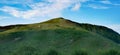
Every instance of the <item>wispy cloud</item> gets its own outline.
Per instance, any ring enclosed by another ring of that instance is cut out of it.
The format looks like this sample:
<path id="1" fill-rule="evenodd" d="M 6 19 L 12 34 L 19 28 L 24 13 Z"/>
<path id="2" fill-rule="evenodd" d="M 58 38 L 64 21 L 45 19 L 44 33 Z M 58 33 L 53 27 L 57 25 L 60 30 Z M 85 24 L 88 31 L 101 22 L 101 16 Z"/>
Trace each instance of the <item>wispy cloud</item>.
<path id="1" fill-rule="evenodd" d="M 0 20 L 5 19 L 7 19 L 11 17 L 1 16 L 0 15 Z"/>
<path id="2" fill-rule="evenodd" d="M 7 13 L 13 16 L 14 17 L 18 18 L 31 19 L 43 17 L 51 18 L 58 17 L 62 16 L 62 12 L 63 13 L 65 9 L 70 9 L 68 10 L 76 11 L 80 9 L 82 7 L 83 3 L 90 1 L 93 1 L 91 0 L 62 0 L 64 1 L 58 0 L 36 0 L 38 1 L 32 0 L 0 0 L 3 2 L 0 2 L 0 4 L 18 4 L 22 6 L 28 7 L 30 8 L 26 10 L 22 10 L 25 8 L 22 8 L 11 6 L 4 5 L 3 7 L 0 7 L 0 11 L 6 12 Z M 111 8 L 106 6 L 105 6 L 101 4 L 102 5 L 98 5 L 97 3 L 95 4 L 89 3 L 88 2 L 87 7 L 95 9 L 106 9 Z M 109 0 L 103 0 L 99 1 L 100 3 L 107 4 L 112 4 Z M 113 4 L 115 5 L 120 5 L 118 4 Z"/>
<path id="3" fill-rule="evenodd" d="M 72 9 L 74 11 L 79 10 L 79 9 L 81 6 L 81 4 L 79 2 L 77 5 L 76 3 Z"/>
<path id="4" fill-rule="evenodd" d="M 1 0 L 0 4 L 24 4 L 33 3 L 35 1 L 33 0 Z"/>
<path id="5" fill-rule="evenodd" d="M 72 10 L 78 10 L 80 7 L 81 3 L 88 1 L 86 0 L 63 0 L 65 1 L 57 0 L 43 0 L 43 2 L 34 2 L 31 0 L 29 1 L 32 1 L 28 3 L 24 3 L 25 5 L 30 7 L 31 9 L 24 11 L 23 11 L 16 7 L 6 6 L 5 6 L 1 8 L 0 9 L 2 11 L 6 12 L 11 15 L 18 18 L 30 19 L 33 18 L 46 17 L 50 17 L 50 18 L 62 16 L 62 14 L 63 10 L 68 8 L 72 6 L 73 6 Z M 18 3 L 21 4 L 21 2 L 17 2 L 17 1 L 18 0 L 14 1 L 14 3 Z M 5 1 L 7 4 L 6 0 Z M 73 5 L 74 4 L 76 5 Z"/>
<path id="6" fill-rule="evenodd" d="M 108 4 L 113 4 L 108 0 L 104 0 L 100 1 L 101 3 Z"/>
<path id="7" fill-rule="evenodd" d="M 116 6 L 120 6 L 120 4 L 116 3 L 113 3 L 109 0 L 103 0 L 99 1 L 100 3 L 112 5 Z"/>
<path id="8" fill-rule="evenodd" d="M 94 9 L 108 9 L 110 7 L 99 5 L 93 4 L 89 4 L 88 7 L 90 7 Z"/>
<path id="9" fill-rule="evenodd" d="M 106 9 L 111 8 L 115 6 L 120 6 L 120 4 L 111 2 L 111 0 L 91 0 L 91 3 L 90 3 L 86 6 L 94 9 Z M 108 5 L 112 5 L 113 6 L 108 6 Z"/>

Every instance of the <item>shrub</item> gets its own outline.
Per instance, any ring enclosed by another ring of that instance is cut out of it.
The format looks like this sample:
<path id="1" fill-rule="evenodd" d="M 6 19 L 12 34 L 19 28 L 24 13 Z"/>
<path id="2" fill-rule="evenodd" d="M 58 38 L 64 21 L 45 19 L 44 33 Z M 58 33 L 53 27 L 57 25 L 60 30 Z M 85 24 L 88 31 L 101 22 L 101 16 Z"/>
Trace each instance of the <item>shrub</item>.
<path id="1" fill-rule="evenodd" d="M 88 55 L 88 53 L 84 51 L 74 51 L 76 52 L 72 55 Z"/>
<path id="2" fill-rule="evenodd" d="M 47 54 L 48 55 L 59 55 L 59 53 L 58 52 L 54 50 L 50 50 Z"/>
<path id="3" fill-rule="evenodd" d="M 16 52 L 12 53 L 12 55 L 34 55 L 34 52 L 37 50 L 33 47 L 28 46 L 24 46 L 20 48 L 14 51 Z"/>
<path id="4" fill-rule="evenodd" d="M 119 53 L 117 50 L 110 50 L 106 52 L 102 55 L 120 55 L 120 51 Z"/>

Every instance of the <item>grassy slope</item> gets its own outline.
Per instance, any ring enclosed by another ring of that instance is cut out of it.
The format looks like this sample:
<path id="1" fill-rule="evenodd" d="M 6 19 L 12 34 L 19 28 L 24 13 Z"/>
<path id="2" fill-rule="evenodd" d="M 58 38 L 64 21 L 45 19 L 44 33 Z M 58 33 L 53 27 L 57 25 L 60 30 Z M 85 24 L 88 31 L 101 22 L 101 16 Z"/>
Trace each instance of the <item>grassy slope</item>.
<path id="1" fill-rule="evenodd" d="M 116 35 L 119 36 L 116 32 L 112 31 L 105 31 L 108 28 L 99 28 L 99 26 L 94 26 L 94 28 L 91 28 L 92 25 L 89 26 L 85 24 L 83 24 L 83 27 L 80 23 L 79 25 L 76 23 L 70 22 L 72 21 L 65 20 L 61 18 L 62 19 L 56 19 L 50 20 L 46 22 L 41 23 L 33 24 L 17 27 L 15 27 L 11 29 L 7 29 L 6 31 L 0 32 L 0 54 L 5 55 L 30 55 L 30 52 L 33 55 L 44 55 L 51 50 L 55 50 L 62 54 L 63 55 L 71 55 L 76 51 L 81 51 L 79 50 L 85 51 L 90 55 L 101 55 L 103 51 L 104 52 L 111 49 L 114 49 L 119 51 L 120 48 L 118 42 L 119 44 L 119 38 L 118 41 L 115 41 L 116 37 Z M 114 33 L 110 35 L 115 35 L 115 38 L 107 36 L 109 32 L 110 32 Z M 96 31 L 101 30 L 103 31 L 98 32 Z M 106 34 L 103 35 L 104 31 L 106 33 Z M 89 29 L 85 28 L 88 27 Z"/>

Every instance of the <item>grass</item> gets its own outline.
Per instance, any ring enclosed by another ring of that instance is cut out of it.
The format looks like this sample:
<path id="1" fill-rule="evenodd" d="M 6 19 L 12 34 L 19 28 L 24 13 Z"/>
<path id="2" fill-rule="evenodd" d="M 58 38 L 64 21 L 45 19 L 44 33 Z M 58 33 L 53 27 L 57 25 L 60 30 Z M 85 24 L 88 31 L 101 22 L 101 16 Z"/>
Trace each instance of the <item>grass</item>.
<path id="1" fill-rule="evenodd" d="M 119 34 L 108 28 L 100 26 L 93 25 L 87 24 L 89 25 L 83 24 L 74 23 L 74 22 L 62 19 L 54 19 L 46 22 L 34 24 L 24 25 L 26 26 L 15 27 L 11 29 L 8 29 L 5 31 L 0 32 L 0 54 L 3 55 L 107 55 L 114 54 L 119 55 L 120 48 L 119 44 L 120 38 Z M 115 50 L 110 50 L 113 49 Z M 109 34 L 111 35 L 108 35 Z"/>

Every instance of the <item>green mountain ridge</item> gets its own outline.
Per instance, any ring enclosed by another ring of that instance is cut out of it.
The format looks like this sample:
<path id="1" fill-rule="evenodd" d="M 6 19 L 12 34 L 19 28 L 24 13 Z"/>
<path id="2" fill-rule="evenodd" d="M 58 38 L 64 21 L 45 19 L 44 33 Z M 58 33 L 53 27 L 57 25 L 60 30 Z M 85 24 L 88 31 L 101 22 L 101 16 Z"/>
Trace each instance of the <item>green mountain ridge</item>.
<path id="1" fill-rule="evenodd" d="M 120 43 L 120 35 L 116 32 L 111 29 L 107 28 L 107 27 L 95 25 L 89 24 L 79 23 L 69 20 L 65 19 L 61 17 L 60 18 L 56 18 L 40 23 L 31 24 L 17 25 L 8 26 L 0 27 L 0 54 L 3 55 L 51 55 L 58 55 L 59 52 L 62 55 L 74 55 L 78 54 L 80 55 L 81 52 L 81 54 L 92 55 L 102 55 L 106 54 L 107 55 L 109 54 L 109 50 L 111 51 L 112 49 L 112 53 L 115 55 L 119 55 Z"/>

